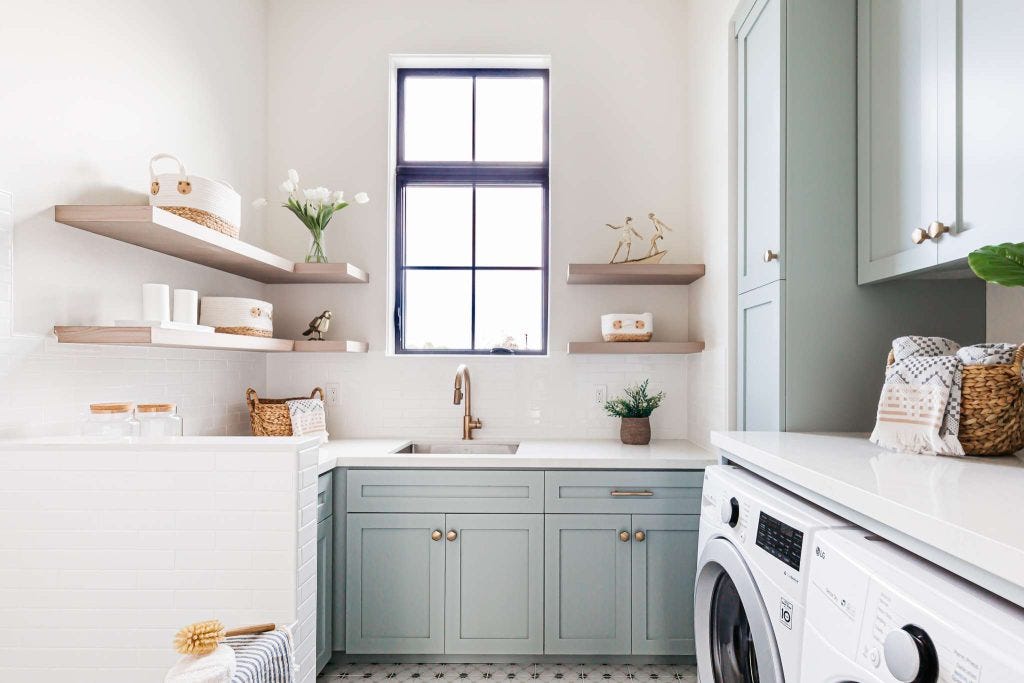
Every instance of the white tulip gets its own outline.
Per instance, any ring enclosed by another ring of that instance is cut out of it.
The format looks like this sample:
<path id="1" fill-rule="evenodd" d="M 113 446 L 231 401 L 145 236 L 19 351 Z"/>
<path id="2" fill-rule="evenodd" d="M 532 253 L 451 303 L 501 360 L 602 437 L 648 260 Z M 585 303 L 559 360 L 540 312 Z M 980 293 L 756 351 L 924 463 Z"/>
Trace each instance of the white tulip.
<path id="1" fill-rule="evenodd" d="M 289 169 L 287 173 L 289 179 L 293 185 L 297 185 L 299 181 L 299 175 L 295 169 Z"/>
<path id="2" fill-rule="evenodd" d="M 321 205 L 311 201 L 306 204 L 306 212 L 308 216 L 315 217 L 318 213 Z"/>
<path id="3" fill-rule="evenodd" d="M 339 190 L 334 192 L 332 196 L 332 203 L 337 204 L 344 202 L 344 195 L 343 191 Z"/>
<path id="4" fill-rule="evenodd" d="M 266 198 L 258 198 L 252 201 L 252 206 L 256 208 L 260 208 L 265 206 L 269 203 Z"/>
<path id="5" fill-rule="evenodd" d="M 288 179 L 282 183 L 280 187 L 284 192 L 291 193 L 295 191 L 297 186 L 295 184 L 292 180 Z"/>
<path id="6" fill-rule="evenodd" d="M 303 191 L 303 195 L 307 201 L 315 201 L 318 197 L 318 193 L 317 189 L 313 188 L 308 188 Z"/>
<path id="7" fill-rule="evenodd" d="M 322 202 L 326 203 L 330 201 L 331 195 L 331 191 L 327 188 L 322 186 L 317 188 L 318 190 L 318 199 Z"/>
<path id="8" fill-rule="evenodd" d="M 370 201 L 368 194 L 365 192 L 361 192 L 356 194 L 354 198 L 356 202 L 360 204 L 364 204 Z"/>

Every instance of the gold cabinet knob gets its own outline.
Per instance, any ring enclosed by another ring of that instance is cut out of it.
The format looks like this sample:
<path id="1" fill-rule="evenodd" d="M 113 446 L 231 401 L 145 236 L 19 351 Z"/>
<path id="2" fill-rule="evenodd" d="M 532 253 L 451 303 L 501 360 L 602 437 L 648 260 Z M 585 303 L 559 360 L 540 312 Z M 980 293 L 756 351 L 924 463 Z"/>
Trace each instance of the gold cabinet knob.
<path id="1" fill-rule="evenodd" d="M 624 542 L 628 542 L 630 539 L 630 535 L 628 531 L 624 531 L 620 532 L 619 537 L 620 541 Z"/>
<path id="2" fill-rule="evenodd" d="M 912 233 L 911 238 L 914 243 L 918 245 L 930 239 L 928 232 L 922 228 L 916 228 Z"/>
<path id="3" fill-rule="evenodd" d="M 949 227 L 939 221 L 935 221 L 930 224 L 927 231 L 928 236 L 932 239 L 937 239 L 945 233 L 949 232 Z"/>
<path id="4" fill-rule="evenodd" d="M 770 263 L 771 261 L 778 260 L 779 254 L 769 249 L 764 252 L 763 257 L 763 261 L 766 263 Z"/>
<path id="5" fill-rule="evenodd" d="M 455 541 L 458 537 L 458 533 L 454 530 L 449 530 L 447 533 L 446 537 L 449 542 Z"/>
<path id="6" fill-rule="evenodd" d="M 636 542 L 644 542 L 646 536 L 645 532 L 641 530 L 637 530 L 634 535 Z"/>
<path id="7" fill-rule="evenodd" d="M 439 541 L 441 540 L 443 535 L 441 531 L 439 530 L 434 530 L 431 535 L 432 540 L 435 541 Z"/>

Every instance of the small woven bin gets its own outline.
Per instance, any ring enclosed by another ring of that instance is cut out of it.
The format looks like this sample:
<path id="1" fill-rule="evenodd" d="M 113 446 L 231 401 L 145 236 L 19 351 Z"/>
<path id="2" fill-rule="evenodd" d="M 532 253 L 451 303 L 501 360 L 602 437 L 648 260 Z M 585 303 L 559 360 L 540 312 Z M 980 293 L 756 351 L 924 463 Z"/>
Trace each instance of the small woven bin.
<path id="1" fill-rule="evenodd" d="M 1024 344 L 1016 350 L 1012 363 L 996 365 L 964 365 L 962 371 L 962 387 L 961 410 L 958 439 L 967 455 L 982 456 L 1010 455 L 1024 448 L 1024 379 L 1021 375 L 1022 365 L 1024 361 Z M 894 364 L 894 356 L 890 350 L 886 366 Z"/>
<path id="2" fill-rule="evenodd" d="M 252 436 L 293 436 L 293 431 L 287 401 L 304 399 L 307 397 L 300 397 L 277 399 L 259 398 L 256 391 L 251 387 L 246 390 L 246 401 L 249 407 Z M 323 401 L 325 396 L 322 388 L 316 386 L 308 398 L 318 398 Z"/>

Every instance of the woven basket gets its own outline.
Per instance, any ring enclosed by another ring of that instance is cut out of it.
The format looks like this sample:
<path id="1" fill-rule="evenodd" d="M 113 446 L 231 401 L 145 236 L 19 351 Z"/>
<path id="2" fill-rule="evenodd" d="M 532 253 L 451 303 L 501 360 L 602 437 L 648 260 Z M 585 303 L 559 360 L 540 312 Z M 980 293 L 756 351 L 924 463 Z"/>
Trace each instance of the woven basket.
<path id="1" fill-rule="evenodd" d="M 287 401 L 304 399 L 307 397 L 300 397 L 277 399 L 259 398 L 256 391 L 251 387 L 246 390 L 246 401 L 249 408 L 252 436 L 293 436 L 293 431 Z M 309 399 L 318 397 L 322 402 L 325 398 L 324 390 L 317 386 L 311 393 Z"/>
<path id="2" fill-rule="evenodd" d="M 1010 455 L 1024 447 L 1024 380 L 1020 374 L 1024 360 L 1024 344 L 1016 350 L 1012 363 L 997 365 L 964 365 L 962 371 L 962 389 L 961 410 L 958 439 L 967 455 L 982 456 Z M 894 364 L 894 356 L 890 350 L 886 366 Z"/>
<path id="3" fill-rule="evenodd" d="M 227 182 L 187 173 L 184 164 L 172 154 L 156 154 L 150 161 L 150 204 L 220 233 L 238 239 L 240 230 L 241 197 Z M 178 166 L 177 173 L 156 174 L 154 163 L 164 159 L 173 160 Z"/>

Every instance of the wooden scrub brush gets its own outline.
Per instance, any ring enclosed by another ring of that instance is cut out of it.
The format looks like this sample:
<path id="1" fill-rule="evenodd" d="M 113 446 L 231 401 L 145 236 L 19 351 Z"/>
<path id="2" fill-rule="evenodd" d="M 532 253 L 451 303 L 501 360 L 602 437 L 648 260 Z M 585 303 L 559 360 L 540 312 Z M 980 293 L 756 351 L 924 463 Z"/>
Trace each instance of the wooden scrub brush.
<path id="1" fill-rule="evenodd" d="M 191 624 L 179 630 L 174 639 L 174 645 L 177 652 L 184 655 L 204 655 L 213 652 L 221 641 L 231 636 L 258 634 L 275 630 L 275 624 L 270 623 L 225 630 L 223 624 L 218 620 L 209 620 Z"/>

